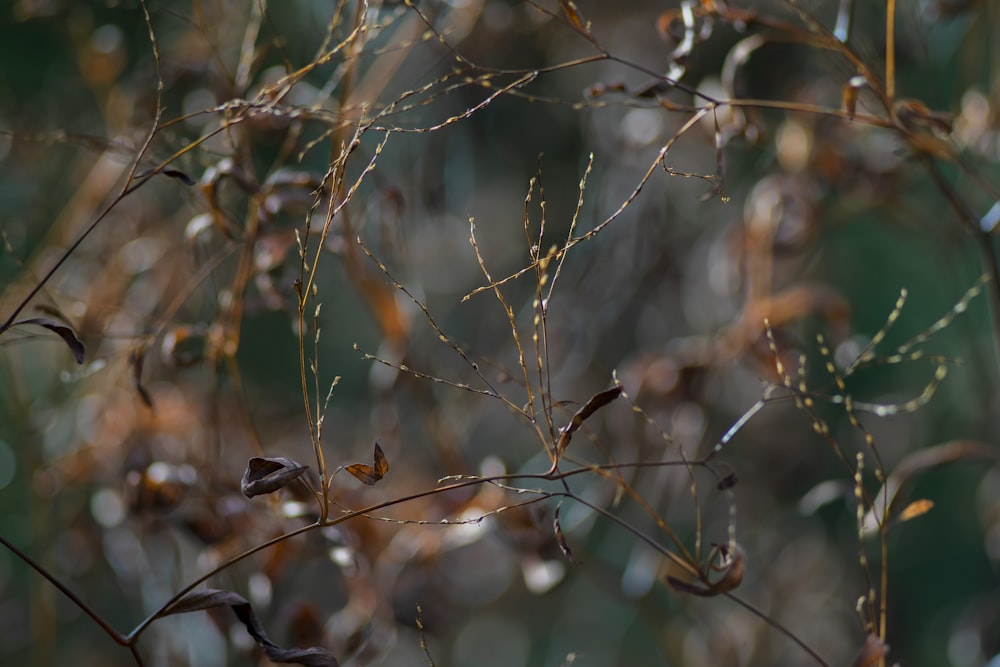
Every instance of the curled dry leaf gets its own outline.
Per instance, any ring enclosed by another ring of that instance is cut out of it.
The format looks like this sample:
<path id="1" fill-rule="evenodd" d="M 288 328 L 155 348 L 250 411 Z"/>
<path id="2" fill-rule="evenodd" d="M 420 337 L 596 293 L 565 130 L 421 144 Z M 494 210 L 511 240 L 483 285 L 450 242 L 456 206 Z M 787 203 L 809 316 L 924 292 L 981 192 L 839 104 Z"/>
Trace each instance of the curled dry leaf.
<path id="1" fill-rule="evenodd" d="M 559 515 L 561 507 L 561 502 L 556 508 L 553 519 L 553 524 L 554 532 L 557 543 L 565 558 L 570 562 L 574 564 L 579 564 L 582 562 L 577 560 L 569 547 L 562 530 Z"/>
<path id="2" fill-rule="evenodd" d="M 560 436 L 556 446 L 556 462 L 568 446 L 573 434 L 582 426 L 583 422 L 591 416 L 598 410 L 619 397 L 623 391 L 623 386 L 617 385 L 609 389 L 598 393 L 591 397 L 573 416 L 569 423 L 560 429 Z"/>
<path id="3" fill-rule="evenodd" d="M 388 462 L 379 444 L 375 442 L 374 449 L 374 457 L 373 466 L 358 463 L 347 466 L 345 469 L 356 478 L 363 483 L 370 486 L 381 480 L 388 471 L 389 467 Z"/>
<path id="4" fill-rule="evenodd" d="M 83 364 L 85 356 L 85 346 L 73 330 L 72 328 L 67 325 L 45 318 L 31 318 L 15 322 L 14 326 L 29 324 L 39 326 L 47 329 L 58 335 L 63 340 L 73 353 L 74 357 L 78 364 Z"/>
<path id="5" fill-rule="evenodd" d="M 243 597 L 233 592 L 215 589 L 208 589 L 188 593 L 162 612 L 161 616 L 165 616 L 206 610 L 213 608 L 229 606 L 246 628 L 247 632 L 262 649 L 271 661 L 277 663 L 291 663 L 305 665 L 309 667 L 336 667 L 339 663 L 329 651 L 320 647 L 286 649 L 279 646 L 270 640 L 259 621 L 250 603 Z"/>
<path id="6" fill-rule="evenodd" d="M 283 487 L 303 474 L 309 468 L 285 457 L 268 458 L 254 457 L 249 460 L 247 468 L 241 481 L 241 490 L 247 498 L 271 493 Z"/>
<path id="7" fill-rule="evenodd" d="M 695 582 L 688 582 L 673 576 L 667 576 L 667 582 L 674 590 L 702 597 L 712 597 L 732 591 L 741 584 L 745 569 L 745 551 L 737 544 L 731 548 L 727 545 L 717 545 L 713 548 L 705 569 L 701 574 L 699 580 Z M 721 573 L 718 579 L 712 580 L 711 572 Z"/>

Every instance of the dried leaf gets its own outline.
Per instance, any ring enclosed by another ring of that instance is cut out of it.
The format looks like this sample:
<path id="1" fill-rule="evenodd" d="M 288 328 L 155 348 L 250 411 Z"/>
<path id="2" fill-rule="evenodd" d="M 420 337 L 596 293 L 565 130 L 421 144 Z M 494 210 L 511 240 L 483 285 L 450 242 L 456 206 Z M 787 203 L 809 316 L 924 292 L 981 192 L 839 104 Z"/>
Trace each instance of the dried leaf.
<path id="1" fill-rule="evenodd" d="M 309 468 L 285 457 L 270 458 L 252 457 L 249 461 L 241 482 L 241 490 L 246 497 L 251 498 L 258 495 L 269 494 L 283 487 L 303 474 Z"/>
<path id="2" fill-rule="evenodd" d="M 923 130 L 931 128 L 946 136 L 952 132 L 953 121 L 950 114 L 932 111 L 923 103 L 918 100 L 910 99 L 898 100 L 894 105 L 893 110 L 897 121 L 907 129 L 912 130 Z"/>
<path id="3" fill-rule="evenodd" d="M 177 169 L 171 168 L 163 169 L 161 173 L 166 176 L 180 180 L 186 185 L 191 186 L 196 185 L 196 181 L 185 173 Z"/>
<path id="4" fill-rule="evenodd" d="M 358 463 L 347 466 L 345 469 L 356 478 L 363 483 L 370 486 L 381 480 L 388 471 L 389 467 L 388 462 L 379 444 L 376 442 L 374 446 L 374 465 L 370 466 Z"/>
<path id="5" fill-rule="evenodd" d="M 632 96 L 642 99 L 662 99 L 660 96 L 669 92 L 676 86 L 673 82 L 657 79 L 645 83 L 637 87 L 631 91 Z"/>
<path id="6" fill-rule="evenodd" d="M 132 351 L 130 355 L 129 361 L 132 371 L 132 379 L 133 385 L 143 402 L 150 410 L 154 409 L 152 398 L 150 392 L 142 385 L 142 373 L 146 350 L 144 346 Z"/>
<path id="7" fill-rule="evenodd" d="M 899 506 L 911 479 L 920 473 L 946 464 L 962 460 L 977 461 L 1000 461 L 1000 449 L 980 441 L 956 440 L 913 452 L 902 459 L 891 473 L 862 520 L 862 533 L 867 536 L 877 534 L 881 526 L 895 515 L 895 508 Z"/>
<path id="8" fill-rule="evenodd" d="M 305 665 L 309 667 L 336 667 L 339 663 L 329 651 L 320 647 L 286 649 L 274 644 L 269 638 L 260 623 L 250 603 L 243 597 L 233 592 L 215 589 L 209 589 L 188 593 L 164 611 L 161 616 L 201 611 L 213 608 L 228 606 L 245 626 L 248 633 L 263 650 L 271 661 L 277 663 L 291 663 Z"/>
<path id="9" fill-rule="evenodd" d="M 573 433 L 579 429 L 583 422 L 597 411 L 617 398 L 622 394 L 623 389 L 619 384 L 614 387 L 598 393 L 591 397 L 573 416 L 570 422 L 560 429 L 560 437 L 556 446 L 556 457 L 560 457 L 570 443 Z"/>
<path id="10" fill-rule="evenodd" d="M 850 120 L 854 119 L 856 114 L 857 100 L 860 89 L 868 86 L 868 80 L 863 76 L 858 75 L 851 78 L 841 89 L 842 105 Z"/>
<path id="11" fill-rule="evenodd" d="M 589 34 L 589 30 L 576 5 L 572 0 L 559 0 L 562 9 L 572 26 L 581 32 Z"/>
<path id="12" fill-rule="evenodd" d="M 934 502 L 928 499 L 921 499 L 912 502 L 900 512 L 898 519 L 901 523 L 918 517 L 930 511 L 934 506 Z"/>
<path id="13" fill-rule="evenodd" d="M 729 592 L 740 585 L 745 571 L 745 551 L 737 544 L 732 550 L 726 545 L 717 545 L 713 548 L 706 571 L 700 574 L 700 579 L 696 582 L 688 582 L 673 576 L 668 575 L 666 579 L 671 588 L 683 592 L 702 597 L 712 597 Z M 709 571 L 722 574 L 718 579 L 712 580 Z M 719 562 L 711 562 L 712 558 L 717 558 Z"/>
<path id="14" fill-rule="evenodd" d="M 559 516 L 561 506 L 561 502 L 556 508 L 553 519 L 553 524 L 556 541 L 561 551 L 568 561 L 574 564 L 582 563 L 576 559 L 568 545 L 561 527 Z"/>
<path id="15" fill-rule="evenodd" d="M 14 326 L 26 324 L 31 324 L 45 328 L 60 336 L 70 349 L 74 356 L 78 364 L 83 364 L 85 355 L 85 346 L 73 330 L 67 325 L 56 322 L 47 318 L 31 318 L 16 322 Z"/>
<path id="16" fill-rule="evenodd" d="M 955 148 L 948 137 L 952 129 L 952 120 L 949 114 L 932 111 L 918 100 L 907 99 L 897 101 L 893 106 L 893 117 L 898 127 L 906 131 L 906 137 L 911 147 L 919 153 L 931 155 L 940 159 L 949 160 L 955 158 Z"/>
<path id="17" fill-rule="evenodd" d="M 734 473 L 730 473 L 722 478 L 717 484 L 717 489 L 721 491 L 727 490 L 733 488 L 738 482 L 738 476 Z"/>

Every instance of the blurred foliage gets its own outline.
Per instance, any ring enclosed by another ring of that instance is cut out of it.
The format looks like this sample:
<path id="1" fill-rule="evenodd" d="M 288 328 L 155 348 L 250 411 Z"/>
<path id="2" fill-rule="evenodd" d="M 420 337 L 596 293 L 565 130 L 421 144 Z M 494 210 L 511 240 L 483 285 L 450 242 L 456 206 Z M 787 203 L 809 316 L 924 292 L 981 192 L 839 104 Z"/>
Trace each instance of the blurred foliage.
<path id="1" fill-rule="evenodd" d="M 560 0 L 293 1 L 15 0 L 0 11 L 0 279 L 0 538 L 0 663 L 30 665 L 249 665 L 278 660 L 347 665 L 879 665 L 975 667 L 1000 654 L 1000 473 L 997 465 L 1000 278 L 993 235 L 1000 218 L 1000 52 L 995 40 L 998 0 L 879 3 Z"/>

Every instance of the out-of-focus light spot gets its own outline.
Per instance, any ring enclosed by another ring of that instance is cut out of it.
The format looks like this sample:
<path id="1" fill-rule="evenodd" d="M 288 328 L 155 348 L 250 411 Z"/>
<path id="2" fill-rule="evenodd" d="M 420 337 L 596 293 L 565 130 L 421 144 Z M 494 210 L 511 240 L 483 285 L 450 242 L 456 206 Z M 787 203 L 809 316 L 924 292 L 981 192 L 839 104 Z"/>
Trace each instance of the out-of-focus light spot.
<path id="1" fill-rule="evenodd" d="M 121 30 L 118 26 L 111 24 L 106 24 L 93 31 L 91 38 L 91 44 L 93 49 L 97 52 L 103 54 L 110 54 L 120 49 L 123 44 L 123 35 Z"/>
<path id="2" fill-rule="evenodd" d="M 345 534 L 336 526 L 328 526 L 321 529 L 320 532 L 324 539 L 325 539 L 336 544 L 344 544 L 346 540 Z"/>
<path id="3" fill-rule="evenodd" d="M 150 482 L 154 484 L 162 484 L 170 479 L 172 466 L 169 464 L 161 461 L 157 461 L 149 465 L 146 471 L 146 474 Z"/>
<path id="4" fill-rule="evenodd" d="M 622 576 L 621 583 L 622 592 L 630 599 L 637 599 L 646 595 L 652 588 L 656 580 L 656 574 L 660 559 L 659 555 L 651 549 L 639 546 L 633 550 Z"/>
<path id="5" fill-rule="evenodd" d="M 208 570 L 217 567 L 222 561 L 222 554 L 216 549 L 208 549 L 201 552 L 196 559 L 196 566 L 201 570 Z"/>
<path id="6" fill-rule="evenodd" d="M 646 367 L 643 381 L 649 389 L 659 394 L 666 394 L 672 391 L 676 388 L 681 377 L 677 364 L 670 359 L 665 357 L 660 357 L 655 359 Z"/>
<path id="7" fill-rule="evenodd" d="M 634 147 L 644 147 L 659 141 L 663 133 L 664 123 L 661 113 L 653 109 L 632 109 L 626 113 L 621 122 L 622 135 L 626 143 Z"/>
<path id="8" fill-rule="evenodd" d="M 983 217 L 980 222 L 980 229 L 987 233 L 993 233 L 994 231 L 1000 223 L 1000 202 L 996 202 L 991 208 Z"/>
<path id="9" fill-rule="evenodd" d="M 163 254 L 164 250 L 163 244 L 157 239 L 145 237 L 131 241 L 122 248 L 122 255 L 124 267 L 127 272 L 134 275 L 148 270 L 153 267 Z"/>
<path id="10" fill-rule="evenodd" d="M 184 464 L 179 466 L 176 471 L 178 480 L 182 483 L 188 485 L 192 485 L 196 483 L 198 479 L 197 469 L 193 466 L 189 464 Z"/>
<path id="11" fill-rule="evenodd" d="M 72 370 L 64 370 L 60 372 L 60 381 L 66 383 L 77 382 L 98 372 L 106 366 L 105 360 L 101 359 L 97 359 L 92 362 L 84 365 L 83 367 Z"/>
<path id="12" fill-rule="evenodd" d="M 338 546 L 330 548 L 328 552 L 330 560 L 339 567 L 344 568 L 353 568 L 355 555 L 353 549 L 347 546 Z"/>
<path id="13" fill-rule="evenodd" d="M 307 504 L 296 501 L 289 501 L 282 504 L 282 514 L 288 518 L 295 518 L 303 516 L 307 510 Z"/>
<path id="14" fill-rule="evenodd" d="M 449 528 L 444 538 L 444 545 L 449 548 L 455 548 L 474 543 L 489 532 L 483 528 L 483 516 L 486 510 L 473 506 L 464 511 Z"/>
<path id="15" fill-rule="evenodd" d="M 90 512 L 97 523 L 106 528 L 115 527 L 125 519 L 125 507 L 120 494 L 115 490 L 108 488 L 102 488 L 93 493 L 90 499 Z"/>
<path id="16" fill-rule="evenodd" d="M 525 585 L 529 592 L 540 595 L 547 592 L 561 582 L 566 572 L 565 565 L 559 560 L 524 560 L 522 564 L 522 574 Z"/>
<path id="17" fill-rule="evenodd" d="M 251 602 L 258 607 L 265 607 L 269 605 L 272 599 L 273 588 L 270 578 L 262 572 L 257 572 L 250 575 L 248 579 L 248 592 Z"/>
<path id="18" fill-rule="evenodd" d="M 807 516 L 813 514 L 823 507 L 834 501 L 842 500 L 846 502 L 852 492 L 851 486 L 842 480 L 826 480 L 818 484 L 800 498 L 798 505 L 798 511 L 803 515 Z"/>
<path id="19" fill-rule="evenodd" d="M 839 368 L 845 369 L 855 361 L 870 341 L 867 337 L 856 335 L 845 340 L 837 346 L 834 352 L 834 360 Z"/>
<path id="20" fill-rule="evenodd" d="M 812 148 L 812 134 L 805 126 L 794 120 L 785 120 L 778 129 L 776 138 L 777 158 L 782 167 L 791 172 L 799 172 L 807 167 Z"/>
<path id="21" fill-rule="evenodd" d="M 212 218 L 209 214 L 199 214 L 191 219 L 188 223 L 185 229 L 185 240 L 190 243 L 198 239 L 199 236 L 210 231 L 214 224 Z"/>
<path id="22" fill-rule="evenodd" d="M 489 455 L 483 459 L 480 465 L 480 475 L 487 477 L 491 477 L 506 474 L 506 468 L 502 460 L 495 456 Z"/>
<path id="23" fill-rule="evenodd" d="M 964 93 L 961 102 L 961 111 L 955 120 L 954 137 L 962 145 L 971 147 L 977 145 L 990 130 L 990 103 L 987 97 L 977 90 L 969 90 Z"/>
<path id="24" fill-rule="evenodd" d="M 963 625 L 955 628 L 949 637 L 947 650 L 950 664 L 956 667 L 973 667 L 983 664 L 983 654 L 978 629 L 967 625 Z M 1000 666 L 1000 660 L 996 663 Z"/>

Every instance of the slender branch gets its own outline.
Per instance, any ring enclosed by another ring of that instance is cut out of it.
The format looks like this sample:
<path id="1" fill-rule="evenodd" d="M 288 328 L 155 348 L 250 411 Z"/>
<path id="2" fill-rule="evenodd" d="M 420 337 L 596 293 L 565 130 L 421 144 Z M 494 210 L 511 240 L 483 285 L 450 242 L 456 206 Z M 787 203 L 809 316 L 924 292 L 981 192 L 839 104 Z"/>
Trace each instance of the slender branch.
<path id="1" fill-rule="evenodd" d="M 0 543 L 43 577 L 68 598 L 82 611 L 94 621 L 113 641 L 122 646 L 126 646 L 130 643 L 129 639 L 116 630 L 99 614 L 43 566 L 6 539 L 0 534 Z"/>

